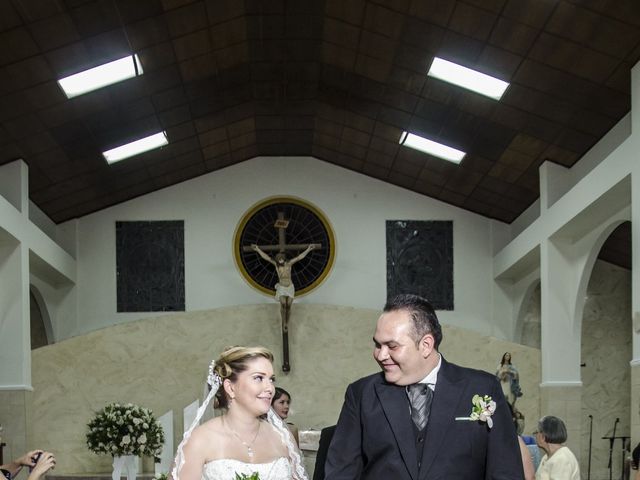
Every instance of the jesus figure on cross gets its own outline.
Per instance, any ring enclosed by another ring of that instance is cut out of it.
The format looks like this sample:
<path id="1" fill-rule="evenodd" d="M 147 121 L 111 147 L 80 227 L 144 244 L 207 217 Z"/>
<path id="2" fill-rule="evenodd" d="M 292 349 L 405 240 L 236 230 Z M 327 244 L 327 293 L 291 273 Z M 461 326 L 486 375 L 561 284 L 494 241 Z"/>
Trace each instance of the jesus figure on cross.
<path id="1" fill-rule="evenodd" d="M 306 257 L 316 246 L 315 244 L 309 244 L 305 250 L 297 256 L 287 260 L 286 255 L 282 252 L 277 253 L 274 259 L 262 250 L 257 244 L 252 244 L 251 248 L 261 256 L 262 258 L 275 266 L 278 277 L 278 282 L 275 286 L 276 291 L 275 296 L 276 300 L 280 302 L 283 325 L 283 332 L 288 332 L 288 323 L 291 306 L 295 295 L 295 288 L 291 279 L 291 269 L 292 265 Z"/>

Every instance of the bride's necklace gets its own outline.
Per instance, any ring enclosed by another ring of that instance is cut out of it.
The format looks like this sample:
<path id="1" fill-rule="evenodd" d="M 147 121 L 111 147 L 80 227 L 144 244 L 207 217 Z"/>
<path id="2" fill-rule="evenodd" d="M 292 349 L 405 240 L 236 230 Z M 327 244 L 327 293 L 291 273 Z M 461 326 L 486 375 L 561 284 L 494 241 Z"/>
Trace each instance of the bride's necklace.
<path id="1" fill-rule="evenodd" d="M 247 454 L 251 463 L 253 463 L 253 459 L 254 455 L 253 445 L 255 442 L 259 433 L 261 424 L 262 422 L 259 421 L 257 430 L 255 435 L 251 442 L 247 443 L 240 437 L 238 433 L 229 426 L 228 422 L 224 422 L 226 426 L 229 430 L 241 443 L 247 450 Z"/>

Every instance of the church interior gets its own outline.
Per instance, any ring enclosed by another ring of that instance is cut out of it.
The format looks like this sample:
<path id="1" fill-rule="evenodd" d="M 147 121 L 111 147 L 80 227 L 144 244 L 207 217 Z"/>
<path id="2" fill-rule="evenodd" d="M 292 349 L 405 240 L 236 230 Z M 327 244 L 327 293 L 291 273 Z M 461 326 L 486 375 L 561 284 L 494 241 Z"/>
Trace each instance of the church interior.
<path id="1" fill-rule="evenodd" d="M 640 266 L 639 248 L 640 184 L 640 3 L 635 0 L 56 0 L 9 0 L 0 2 L 0 358 L 0 451 L 5 461 L 36 447 L 56 452 L 55 478 L 110 473 L 111 458 L 88 451 L 85 435 L 92 414 L 110 402 L 135 403 L 169 417 L 167 441 L 175 448 L 186 425 L 185 409 L 202 398 L 208 363 L 227 345 L 262 345 L 274 351 L 276 383 L 292 394 L 290 420 L 309 435 L 336 423 L 348 384 L 380 369 L 372 357 L 372 334 L 384 303 L 393 293 L 420 293 L 433 301 L 445 335 L 439 352 L 450 362 L 495 373 L 506 351 L 518 371 L 522 394 L 513 405 L 523 414 L 522 433 L 530 436 L 543 414 L 563 418 L 569 432 L 567 443 L 580 462 L 582 478 L 626 478 L 630 453 L 640 440 Z M 508 82 L 500 98 L 491 98 L 427 74 L 438 58 Z M 86 93 L 67 94 L 58 80 L 133 55 L 131 77 Z M 318 246 L 290 267 L 296 293 L 286 320 L 275 295 L 278 271 L 253 251 L 251 244 L 264 245 L 269 257 L 278 251 L 290 259 L 311 244 Z M 104 153 L 152 134 L 159 134 L 165 145 L 114 163 Z M 465 154 L 458 164 L 408 146 L 408 135 L 421 135 Z M 143 458 L 140 472 L 154 476 L 153 458 Z M 309 472 L 313 470 L 314 446 L 304 451 Z"/>

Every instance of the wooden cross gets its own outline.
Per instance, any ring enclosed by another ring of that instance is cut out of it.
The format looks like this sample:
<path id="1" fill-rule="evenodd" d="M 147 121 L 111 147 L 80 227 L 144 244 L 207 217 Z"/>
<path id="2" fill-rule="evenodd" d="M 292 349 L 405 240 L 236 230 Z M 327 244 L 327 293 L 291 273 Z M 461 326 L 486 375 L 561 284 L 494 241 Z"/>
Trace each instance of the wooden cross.
<path id="1" fill-rule="evenodd" d="M 294 287 L 291 277 L 291 269 L 292 265 L 306 256 L 312 249 L 321 248 L 322 244 L 286 244 L 286 230 L 289 224 L 289 220 L 285 220 L 283 212 L 278 212 L 274 226 L 278 231 L 278 245 L 259 245 L 245 246 L 241 249 L 245 252 L 255 251 L 264 259 L 275 266 L 278 276 L 279 282 L 276 288 L 276 295 L 281 307 L 281 319 L 283 346 L 283 361 L 282 370 L 285 372 L 290 372 L 288 331 L 290 312 L 293 301 L 293 293 Z M 297 251 L 302 249 L 303 252 L 290 260 L 286 260 L 285 251 Z M 275 256 L 275 260 L 265 252 L 273 252 L 274 250 L 278 252 Z"/>

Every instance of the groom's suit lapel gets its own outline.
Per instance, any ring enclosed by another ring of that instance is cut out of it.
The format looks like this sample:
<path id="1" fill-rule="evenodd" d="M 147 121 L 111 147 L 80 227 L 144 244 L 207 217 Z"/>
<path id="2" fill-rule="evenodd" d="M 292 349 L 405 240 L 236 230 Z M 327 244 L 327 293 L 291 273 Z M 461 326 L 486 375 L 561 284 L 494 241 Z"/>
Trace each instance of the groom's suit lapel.
<path id="1" fill-rule="evenodd" d="M 428 472 L 441 449 L 446 449 L 447 435 L 455 420 L 456 407 L 462 399 L 462 394 L 468 381 L 463 377 L 454 377 L 449 365 L 443 358 L 441 367 L 439 371 L 428 423 L 420 472 Z M 426 473 L 422 473 L 421 478 L 427 478 Z M 468 407 L 471 409 L 471 402 Z"/>
<path id="2" fill-rule="evenodd" d="M 408 400 L 406 390 L 402 387 L 384 383 L 375 384 L 376 393 L 384 411 L 387 420 L 392 430 L 402 458 L 411 477 L 415 480 L 418 478 L 417 456 L 412 422 L 410 417 Z"/>

